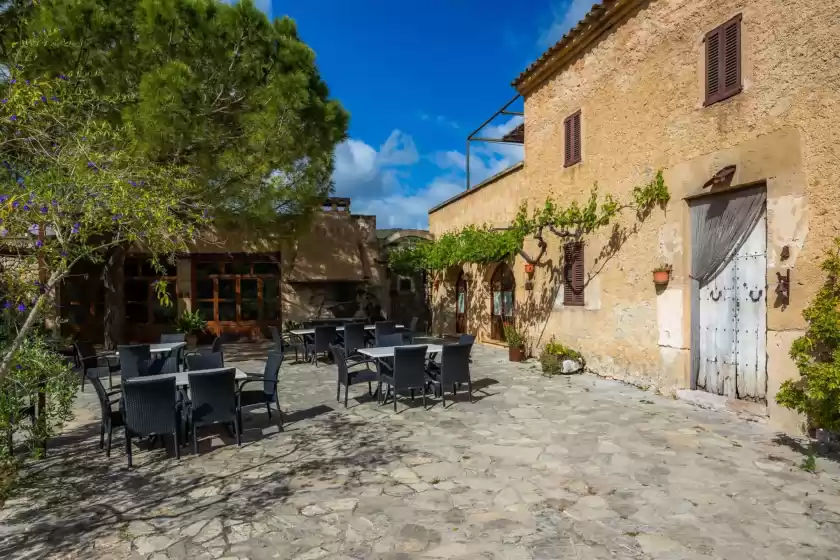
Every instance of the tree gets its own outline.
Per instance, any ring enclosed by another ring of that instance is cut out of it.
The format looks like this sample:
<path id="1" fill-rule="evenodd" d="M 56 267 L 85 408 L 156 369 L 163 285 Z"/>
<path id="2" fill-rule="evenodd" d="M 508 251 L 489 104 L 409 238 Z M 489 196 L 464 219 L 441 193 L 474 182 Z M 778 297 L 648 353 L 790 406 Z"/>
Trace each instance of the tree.
<path id="1" fill-rule="evenodd" d="M 11 364 L 52 299 L 57 285 L 69 274 L 74 264 L 84 259 L 100 261 L 110 248 L 133 243 L 147 251 L 156 264 L 161 257 L 182 249 L 209 220 L 208 206 L 201 203 L 201 178 L 190 166 L 171 163 L 150 164 L 136 145 L 137 139 L 129 123 L 108 123 L 97 116 L 121 105 L 121 96 L 94 96 L 84 76 L 51 75 L 37 69 L 38 54 L 49 45 L 68 42 L 57 33 L 46 31 L 9 47 L 7 75 L 0 89 L 0 153 L 3 157 L 0 172 L 0 234 L 4 250 L 16 253 L 13 266 L 2 269 L 0 278 L 5 294 L 3 306 L 19 325 L 2 351 L 0 380 L 6 377 Z"/>
<path id="2" fill-rule="evenodd" d="M 216 0 L 43 0 L 36 4 L 18 0 L 17 16 L 0 33 L 0 64 L 7 63 L 7 46 L 15 39 L 48 29 L 60 30 L 62 40 L 41 44 L 31 65 L 40 72 L 85 77 L 84 84 L 92 94 L 119 100 L 96 108 L 90 118 L 119 127 L 132 137 L 131 147 L 135 156 L 156 164 L 186 167 L 196 174 L 194 200 L 209 205 L 217 227 L 282 227 L 290 236 L 304 227 L 331 188 L 332 158 L 335 145 L 346 137 L 348 116 L 339 103 L 329 98 L 329 92 L 317 70 L 312 50 L 298 37 L 294 22 L 286 17 L 271 22 L 248 0 L 231 7 Z M 125 244 L 111 246 L 106 259 L 107 310 L 118 312 L 106 316 L 106 342 L 116 344 L 122 319 L 122 266 Z"/>

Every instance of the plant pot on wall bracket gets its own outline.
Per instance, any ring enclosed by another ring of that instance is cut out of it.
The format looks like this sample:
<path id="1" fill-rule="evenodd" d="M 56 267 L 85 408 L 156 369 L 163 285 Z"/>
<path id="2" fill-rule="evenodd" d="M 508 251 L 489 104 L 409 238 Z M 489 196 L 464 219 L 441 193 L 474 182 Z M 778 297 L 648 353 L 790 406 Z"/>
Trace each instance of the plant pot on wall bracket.
<path id="1" fill-rule="evenodd" d="M 509 361 L 514 362 L 521 362 L 525 360 L 525 350 L 524 346 L 509 346 Z"/>
<path id="2" fill-rule="evenodd" d="M 670 271 L 653 271 L 653 280 L 656 285 L 665 285 L 669 283 L 670 277 Z"/>

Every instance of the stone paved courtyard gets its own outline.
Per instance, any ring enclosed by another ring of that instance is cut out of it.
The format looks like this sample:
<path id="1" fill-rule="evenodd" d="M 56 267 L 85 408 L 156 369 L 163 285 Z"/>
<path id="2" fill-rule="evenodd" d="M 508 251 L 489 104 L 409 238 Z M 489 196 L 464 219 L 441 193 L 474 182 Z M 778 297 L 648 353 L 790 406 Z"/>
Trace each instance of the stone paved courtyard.
<path id="1" fill-rule="evenodd" d="M 398 414 L 366 397 L 366 387 L 354 386 L 348 410 L 335 402 L 335 366 L 283 365 L 281 392 L 287 425 L 283 434 L 261 413 L 246 419 L 245 443 L 239 449 L 223 429 L 205 432 L 197 457 L 186 447 L 180 463 L 163 449 L 135 450 L 135 468 L 127 470 L 120 431 L 110 461 L 98 447 L 97 405 L 91 388 L 80 396 L 77 418 L 62 437 L 53 442 L 48 460 L 33 466 L 23 490 L 0 510 L 0 558 L 149 558 L 332 559 L 365 558 L 555 559 L 564 558 L 734 558 L 741 559 L 840 558 L 840 487 L 837 463 L 819 458 L 817 475 L 799 469 L 803 457 L 766 427 L 588 375 L 545 379 L 534 364 L 510 364 L 500 349 L 477 346 L 474 351 L 475 404 L 460 396 L 444 410 L 439 401 L 428 411 L 401 401 Z M 260 371 L 264 347 L 250 346 L 227 356 L 247 371 Z"/>

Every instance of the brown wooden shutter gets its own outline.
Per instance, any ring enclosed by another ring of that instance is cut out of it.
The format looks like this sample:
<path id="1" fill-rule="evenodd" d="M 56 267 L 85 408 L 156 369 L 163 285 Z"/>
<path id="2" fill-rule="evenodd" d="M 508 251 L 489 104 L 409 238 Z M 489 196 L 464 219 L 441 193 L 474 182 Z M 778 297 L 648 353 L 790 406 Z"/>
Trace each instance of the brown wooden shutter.
<path id="1" fill-rule="evenodd" d="M 581 112 L 579 111 L 564 119 L 564 167 L 568 167 L 581 161 L 581 122 L 580 118 Z"/>
<path id="2" fill-rule="evenodd" d="M 585 285 L 584 272 L 584 246 L 583 242 L 569 242 L 564 245 L 564 305 L 571 306 L 584 306 L 584 289 Z"/>
<path id="3" fill-rule="evenodd" d="M 741 14 L 708 33 L 705 40 L 706 64 L 706 78 L 705 105 L 716 103 L 737 94 L 742 90 L 741 67 Z"/>

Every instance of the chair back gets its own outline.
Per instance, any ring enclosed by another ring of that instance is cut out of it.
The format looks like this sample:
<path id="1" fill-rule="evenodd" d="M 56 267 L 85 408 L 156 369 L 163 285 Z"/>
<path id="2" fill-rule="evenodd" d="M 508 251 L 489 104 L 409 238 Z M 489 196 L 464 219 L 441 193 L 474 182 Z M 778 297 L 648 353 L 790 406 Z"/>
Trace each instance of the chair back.
<path id="1" fill-rule="evenodd" d="M 274 342 L 275 350 L 282 353 L 283 346 L 283 342 L 281 334 L 276 326 L 271 325 L 268 327 L 273 341 Z"/>
<path id="2" fill-rule="evenodd" d="M 233 421 L 236 415 L 236 395 L 235 368 L 230 368 L 189 374 L 188 378 L 191 400 L 191 419 L 198 424 Z"/>
<path id="3" fill-rule="evenodd" d="M 474 343 L 476 338 L 475 335 L 467 334 L 461 334 L 459 337 L 459 344 L 472 344 Z"/>
<path id="4" fill-rule="evenodd" d="M 317 327 L 317 322 L 310 320 L 308 321 L 302 321 L 303 329 L 313 329 L 316 325 Z"/>
<path id="5" fill-rule="evenodd" d="M 419 317 L 417 316 L 413 316 L 410 322 L 409 326 L 409 330 L 416 333 L 416 329 L 419 321 Z"/>
<path id="6" fill-rule="evenodd" d="M 138 344 L 136 345 L 124 345 L 118 346 L 119 357 L 121 373 L 121 378 L 124 380 L 140 376 L 139 367 L 140 362 L 151 359 L 150 345 L 146 344 Z"/>
<path id="7" fill-rule="evenodd" d="M 96 368 L 98 364 L 96 353 L 93 344 L 87 341 L 76 341 L 74 344 L 79 364 L 85 371 L 91 368 Z"/>
<path id="8" fill-rule="evenodd" d="M 455 383 L 467 383 L 470 379 L 470 354 L 472 347 L 472 343 L 444 344 L 441 356 L 441 383 L 446 386 Z"/>
<path id="9" fill-rule="evenodd" d="M 274 352 L 270 352 L 267 357 L 263 375 L 264 379 L 264 392 L 269 398 L 273 399 L 277 390 L 277 384 L 280 370 L 284 357 L 283 353 Z"/>
<path id="10" fill-rule="evenodd" d="M 224 368 L 223 352 L 215 352 L 213 353 L 191 354 L 186 356 L 187 368 L 192 371 Z"/>
<path id="11" fill-rule="evenodd" d="M 211 352 L 216 353 L 221 353 L 223 350 L 223 342 L 222 338 L 217 336 L 213 340 L 211 344 Z"/>
<path id="12" fill-rule="evenodd" d="M 375 344 L 377 347 L 386 346 L 387 345 L 380 343 L 380 337 L 397 333 L 396 322 L 392 321 L 380 321 L 375 323 L 374 328 L 374 332 Z"/>
<path id="13" fill-rule="evenodd" d="M 314 346 L 313 351 L 317 353 L 320 352 L 325 352 L 329 351 L 329 346 L 335 342 L 336 336 L 336 327 L 333 325 L 320 325 L 315 327 L 314 340 Z"/>
<path id="14" fill-rule="evenodd" d="M 377 343 L 378 341 L 377 347 L 384 347 L 401 346 L 405 345 L 405 342 L 402 333 L 393 333 L 378 337 Z"/>
<path id="15" fill-rule="evenodd" d="M 352 355 L 359 349 L 365 347 L 365 325 L 362 323 L 346 323 L 344 329 L 344 349 L 347 355 Z"/>
<path id="16" fill-rule="evenodd" d="M 186 340 L 186 333 L 170 333 L 168 334 L 160 334 L 160 343 L 164 343 L 185 342 Z"/>
<path id="17" fill-rule="evenodd" d="M 175 432 L 178 427 L 179 422 L 176 417 L 176 406 L 177 398 L 175 377 L 169 377 L 150 379 L 139 378 L 126 380 L 123 384 L 124 417 L 126 426 L 134 435 L 143 436 L 153 434 L 162 434 Z"/>
<path id="18" fill-rule="evenodd" d="M 416 346 L 395 348 L 394 355 L 394 382 L 396 390 L 416 388 L 422 388 L 426 381 L 426 356 L 427 346 Z"/>
<path id="19" fill-rule="evenodd" d="M 339 382 L 346 385 L 349 381 L 349 373 L 346 361 L 346 355 L 344 349 L 338 345 L 330 345 L 330 350 L 333 357 L 333 360 L 337 367 Z"/>
<path id="20" fill-rule="evenodd" d="M 173 374 L 178 372 L 178 368 L 180 361 L 177 356 L 170 356 L 168 357 L 160 357 L 141 361 L 138 365 L 138 371 L 140 376 L 145 376 L 167 374 Z"/>
<path id="21" fill-rule="evenodd" d="M 110 404 L 108 395 L 101 381 L 100 376 L 107 376 L 109 373 L 109 367 L 94 367 L 86 370 L 85 374 L 88 380 L 94 388 L 101 406 L 102 418 L 104 420 L 110 415 Z"/>

